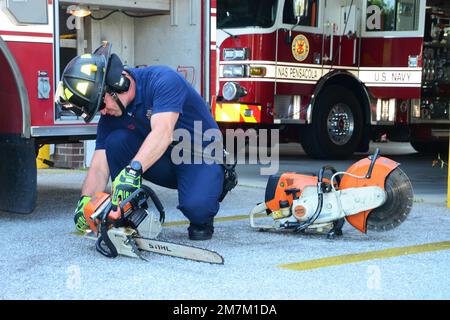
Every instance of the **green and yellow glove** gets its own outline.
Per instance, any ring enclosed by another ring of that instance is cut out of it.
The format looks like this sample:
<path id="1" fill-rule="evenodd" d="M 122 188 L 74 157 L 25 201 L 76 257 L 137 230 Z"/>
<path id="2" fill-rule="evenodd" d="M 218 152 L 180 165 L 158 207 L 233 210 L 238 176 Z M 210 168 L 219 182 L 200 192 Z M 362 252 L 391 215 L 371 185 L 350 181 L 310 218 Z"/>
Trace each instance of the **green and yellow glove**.
<path id="1" fill-rule="evenodd" d="M 86 204 L 90 201 L 91 197 L 83 195 L 80 199 L 78 203 L 77 207 L 74 213 L 74 217 L 75 227 L 79 232 L 83 232 L 84 233 L 89 227 L 89 226 L 86 221 L 84 215 L 84 208 Z"/>
<path id="2" fill-rule="evenodd" d="M 112 191 L 112 204 L 116 209 L 120 201 L 122 201 L 129 197 L 133 192 L 141 187 L 142 177 L 142 168 L 141 164 L 137 161 L 132 161 L 129 165 L 122 170 L 116 177 L 113 182 Z"/>

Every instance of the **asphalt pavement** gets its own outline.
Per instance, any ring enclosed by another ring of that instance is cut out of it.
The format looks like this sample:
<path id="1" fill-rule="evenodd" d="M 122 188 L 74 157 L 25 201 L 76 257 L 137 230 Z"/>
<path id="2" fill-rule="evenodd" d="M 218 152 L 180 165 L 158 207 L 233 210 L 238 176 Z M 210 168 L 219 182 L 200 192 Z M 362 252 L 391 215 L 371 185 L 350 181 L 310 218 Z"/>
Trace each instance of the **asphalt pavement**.
<path id="1" fill-rule="evenodd" d="M 123 257 L 112 259 L 105 258 L 95 251 L 94 242 L 74 233 L 73 211 L 79 196 L 79 190 L 86 171 L 47 169 L 38 171 L 38 206 L 31 215 L 18 215 L 0 212 L 0 274 L 0 299 L 270 299 L 450 299 L 450 210 L 446 206 L 447 168 L 433 167 L 433 157 L 419 156 L 406 144 L 381 145 L 383 154 L 401 162 L 401 167 L 410 176 L 415 192 L 415 200 L 410 216 L 401 226 L 388 232 L 363 234 L 347 224 L 343 227 L 344 235 L 336 240 L 328 240 L 324 235 L 303 235 L 284 232 L 259 232 L 252 229 L 246 216 L 254 205 L 263 200 L 266 177 L 257 176 L 258 165 L 238 166 L 240 185 L 230 193 L 222 204 L 215 225 L 213 240 L 196 242 L 187 239 L 186 220 L 177 208 L 177 191 L 154 186 L 167 211 L 167 223 L 159 238 L 211 249 L 220 253 L 225 259 L 225 265 L 213 265 L 195 262 L 149 253 L 145 254 L 149 262 Z M 315 172 L 325 162 L 308 159 L 296 145 L 285 145 L 283 149 L 280 166 L 281 171 Z M 350 163 L 367 155 L 361 154 L 347 161 L 333 162 L 336 167 L 346 169 Z"/>

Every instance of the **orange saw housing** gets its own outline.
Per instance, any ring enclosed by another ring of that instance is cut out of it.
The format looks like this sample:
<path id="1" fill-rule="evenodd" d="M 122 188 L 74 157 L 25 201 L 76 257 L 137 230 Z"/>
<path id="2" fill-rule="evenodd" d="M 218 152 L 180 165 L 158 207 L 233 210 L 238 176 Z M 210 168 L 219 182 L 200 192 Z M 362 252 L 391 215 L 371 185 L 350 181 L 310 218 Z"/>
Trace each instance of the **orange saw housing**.
<path id="1" fill-rule="evenodd" d="M 88 223 L 91 230 L 97 234 L 98 230 L 97 226 L 101 223 L 100 219 L 96 218 L 95 221 L 90 217 L 99 210 L 105 209 L 111 201 L 111 197 L 110 194 L 102 192 L 97 192 L 86 205 L 84 209 L 84 214 L 86 222 Z M 120 219 L 122 215 L 120 207 L 118 207 L 117 210 L 112 210 L 107 214 L 108 221 L 116 221 Z M 131 204 L 127 203 L 123 209 L 123 212 L 127 212 L 131 208 Z"/>
<path id="2" fill-rule="evenodd" d="M 295 195 L 298 197 L 300 196 L 303 189 L 307 186 L 316 186 L 318 181 L 318 177 L 288 172 L 290 173 L 284 173 L 280 176 L 278 175 L 270 176 L 267 184 L 265 196 L 265 202 L 268 209 L 272 211 L 276 211 L 280 210 L 280 202 L 288 201 L 290 207 L 292 206 L 294 195 L 292 194 L 287 194 L 286 190 L 295 188 L 301 190 Z"/>
<path id="3" fill-rule="evenodd" d="M 399 166 L 399 163 L 384 157 L 379 157 L 376 161 L 372 171 L 371 177 L 368 179 L 359 179 L 348 175 L 344 175 L 340 184 L 339 189 L 343 189 L 370 186 L 377 186 L 385 190 L 385 182 L 387 177 L 393 170 Z M 368 210 L 357 214 L 346 217 L 346 220 L 354 227 L 363 233 L 367 233 L 367 218 L 372 210 Z M 365 176 L 370 168 L 371 161 L 368 157 L 353 164 L 346 172 L 350 173 L 357 176 Z"/>

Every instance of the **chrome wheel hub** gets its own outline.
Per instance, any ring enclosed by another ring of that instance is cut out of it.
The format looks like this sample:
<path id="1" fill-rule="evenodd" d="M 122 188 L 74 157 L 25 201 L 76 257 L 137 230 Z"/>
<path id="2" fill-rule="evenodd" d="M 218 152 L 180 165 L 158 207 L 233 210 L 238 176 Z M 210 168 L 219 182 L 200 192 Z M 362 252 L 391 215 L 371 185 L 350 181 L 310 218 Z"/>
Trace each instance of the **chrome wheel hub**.
<path id="1" fill-rule="evenodd" d="M 353 134 L 354 130 L 354 119 L 353 114 L 349 106 L 345 104 L 340 103 L 333 106 L 330 112 L 327 119 L 327 130 L 329 137 L 334 144 L 342 146 L 346 144 L 351 138 Z"/>

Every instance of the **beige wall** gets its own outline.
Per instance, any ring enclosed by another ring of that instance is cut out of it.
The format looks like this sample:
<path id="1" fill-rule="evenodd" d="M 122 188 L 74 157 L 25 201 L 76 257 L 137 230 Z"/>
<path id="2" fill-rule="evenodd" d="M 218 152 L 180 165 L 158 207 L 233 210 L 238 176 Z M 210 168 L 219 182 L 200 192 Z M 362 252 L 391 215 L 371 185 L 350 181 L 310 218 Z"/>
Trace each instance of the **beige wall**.
<path id="1" fill-rule="evenodd" d="M 94 50 L 105 40 L 112 42 L 113 52 L 119 55 L 125 64 L 131 67 L 138 65 L 166 65 L 176 70 L 179 66 L 190 67 L 185 69 L 185 74 L 196 90 L 200 93 L 201 75 L 201 0 L 171 0 L 171 14 L 142 18 L 132 18 L 118 12 L 101 21 L 86 19 L 85 26 L 85 37 L 87 41 L 87 52 Z M 95 145 L 95 141 L 87 141 L 84 147 L 86 152 L 85 165 L 89 168 Z M 95 17 L 105 16 L 110 10 L 93 11 Z M 205 41 L 208 46 L 209 41 Z"/>
<path id="2" fill-rule="evenodd" d="M 134 18 L 129 17 L 121 13 L 116 12 L 104 20 L 98 21 L 91 19 L 86 19 L 86 26 L 85 35 L 88 45 L 87 51 L 90 52 L 96 49 L 100 45 L 102 41 L 106 40 L 112 42 L 112 50 L 121 57 L 124 64 L 131 66 L 135 66 L 134 57 L 135 52 L 134 49 Z M 111 11 L 105 11 L 94 11 L 93 14 L 97 17 L 102 17 Z"/>
<path id="3" fill-rule="evenodd" d="M 98 21 L 87 18 L 86 23 L 85 37 L 87 41 L 87 53 L 97 48 L 104 39 L 113 43 L 113 52 L 118 54 L 126 65 L 133 67 L 140 65 L 166 65 L 176 70 L 180 67 L 188 67 L 183 69 L 187 79 L 200 93 L 201 73 L 201 0 L 172 0 L 170 14 L 160 15 L 143 18 L 132 18 L 118 12 L 114 13 L 106 19 Z M 96 17 L 105 16 L 110 10 L 97 10 L 92 13 Z"/>
<path id="4" fill-rule="evenodd" d="M 138 65 L 151 65 L 160 64 L 167 65 L 175 69 L 179 66 L 194 67 L 185 69 L 188 79 L 192 83 L 192 69 L 193 71 L 193 85 L 200 93 L 201 73 L 201 22 L 201 0 L 176 0 L 172 2 L 171 11 L 171 15 L 158 16 L 142 19 L 135 19 L 134 39 L 135 43 L 135 63 Z M 193 6 L 191 9 L 191 2 Z"/>

